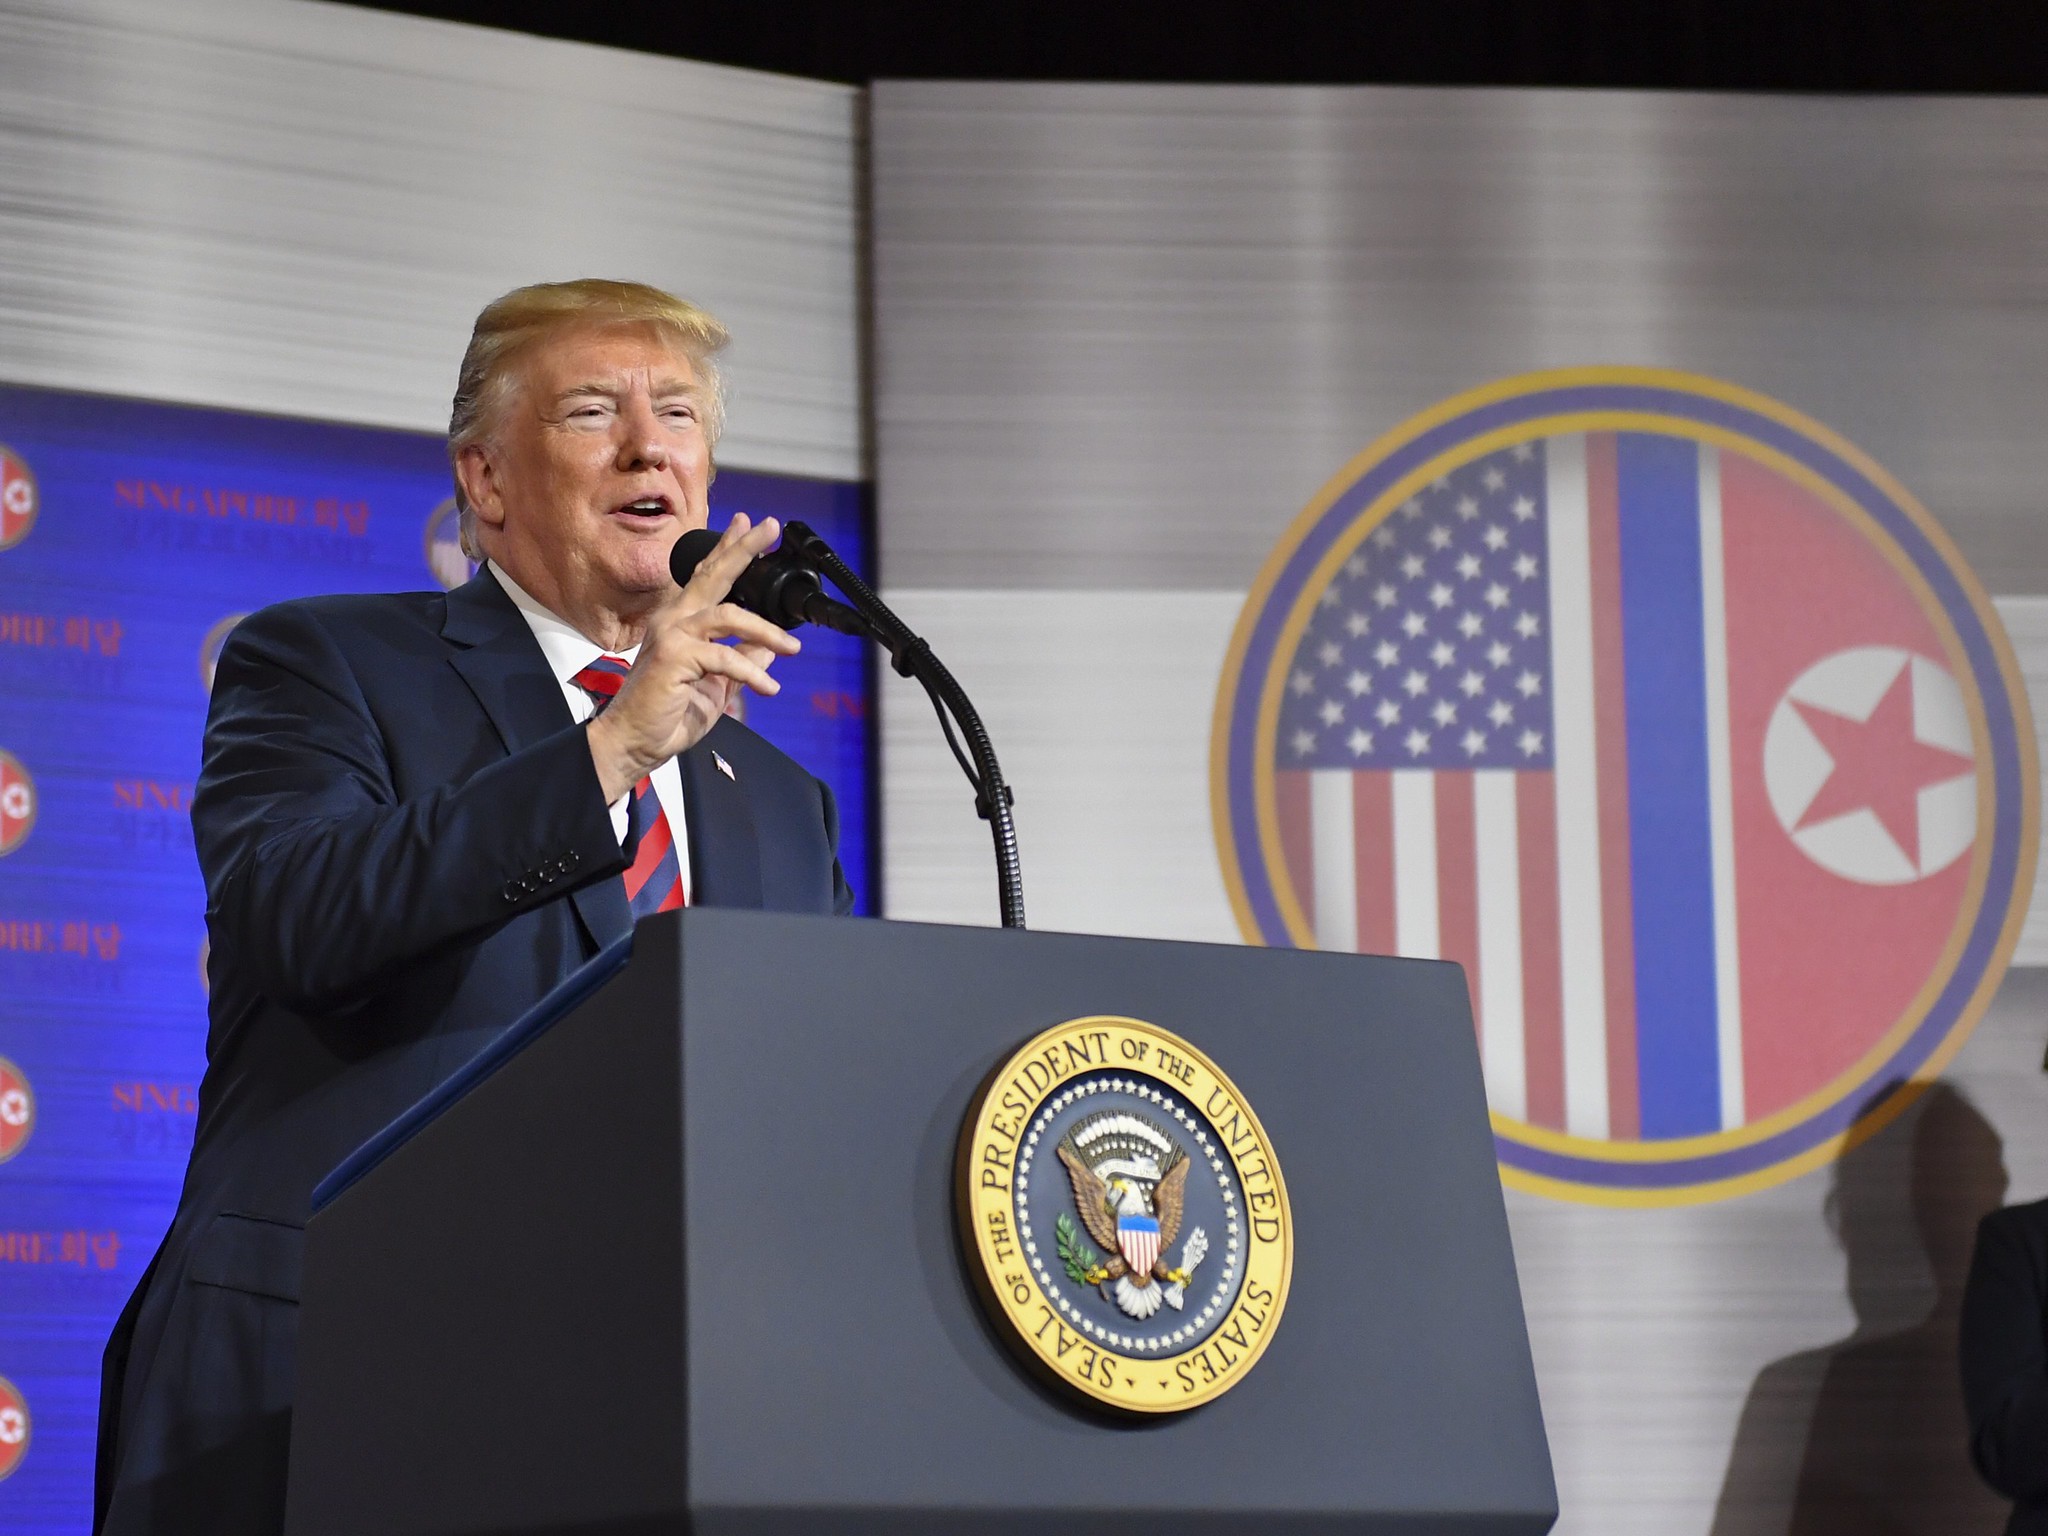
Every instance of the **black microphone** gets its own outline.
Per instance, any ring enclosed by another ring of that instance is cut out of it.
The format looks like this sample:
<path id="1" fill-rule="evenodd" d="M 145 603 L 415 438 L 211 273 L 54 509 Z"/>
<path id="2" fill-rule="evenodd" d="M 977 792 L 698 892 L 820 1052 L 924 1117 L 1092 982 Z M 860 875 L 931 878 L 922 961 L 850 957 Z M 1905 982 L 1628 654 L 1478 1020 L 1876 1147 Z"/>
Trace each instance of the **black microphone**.
<path id="1" fill-rule="evenodd" d="M 754 558 L 735 580 L 727 599 L 784 629 L 793 630 L 807 622 L 839 632 L 868 637 L 873 630 L 858 611 L 823 594 L 823 577 L 810 563 L 785 544 Z M 673 547 L 670 561 L 671 575 L 679 586 L 686 586 L 700 564 L 717 548 L 721 536 L 708 528 L 686 532 Z"/>
<path id="2" fill-rule="evenodd" d="M 920 683 L 931 698 L 950 749 L 972 785 L 978 813 L 990 823 L 996 854 L 1001 922 L 1007 928 L 1025 927 L 1021 872 L 1011 790 L 1005 782 L 986 729 L 962 688 L 922 639 L 806 523 L 794 521 L 786 525 L 778 548 L 752 560 L 733 584 L 728 600 L 788 630 L 807 622 L 873 640 L 888 651 L 895 671 Z M 707 529 L 685 533 L 671 551 L 671 575 L 684 586 L 721 538 Z M 852 601 L 849 605 L 825 596 L 821 586 L 827 577 Z"/>

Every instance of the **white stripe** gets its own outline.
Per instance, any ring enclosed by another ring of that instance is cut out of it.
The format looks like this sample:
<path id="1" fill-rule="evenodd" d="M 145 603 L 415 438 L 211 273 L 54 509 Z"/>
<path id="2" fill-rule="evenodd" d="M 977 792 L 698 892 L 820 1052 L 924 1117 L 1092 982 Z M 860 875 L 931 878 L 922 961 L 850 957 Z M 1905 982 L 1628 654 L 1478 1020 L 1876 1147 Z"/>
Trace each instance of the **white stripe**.
<path id="1" fill-rule="evenodd" d="M 1392 772 L 1392 801 L 1396 954 L 1413 958 L 1440 959 L 1437 836 L 1434 772 L 1428 770 L 1405 769 Z"/>
<path id="2" fill-rule="evenodd" d="M 1314 928 L 1318 949 L 1348 953 L 1357 951 L 1356 836 L 1352 772 L 1342 769 L 1316 769 L 1310 776 L 1310 810 L 1313 850 Z"/>
<path id="3" fill-rule="evenodd" d="M 1707 746 L 1721 1121 L 1724 1130 L 1740 1127 L 1746 1118 L 1732 799 L 1732 776 L 1723 519 L 1719 451 L 1703 443 L 1698 452 Z"/>
<path id="4" fill-rule="evenodd" d="M 1610 1125 L 1606 1035 L 1604 946 L 1602 922 L 1589 495 L 1585 437 L 1574 435 L 1550 438 L 1545 456 L 1553 689 L 1552 706 L 1554 741 L 1566 1127 L 1574 1135 L 1605 1140 Z"/>
<path id="5" fill-rule="evenodd" d="M 1473 775 L 1479 959 L 1476 981 L 1479 1001 L 1482 1056 L 1489 1103 L 1495 1111 L 1518 1120 L 1527 1120 L 1526 1062 L 1516 775 L 1512 770 L 1480 770 Z"/>

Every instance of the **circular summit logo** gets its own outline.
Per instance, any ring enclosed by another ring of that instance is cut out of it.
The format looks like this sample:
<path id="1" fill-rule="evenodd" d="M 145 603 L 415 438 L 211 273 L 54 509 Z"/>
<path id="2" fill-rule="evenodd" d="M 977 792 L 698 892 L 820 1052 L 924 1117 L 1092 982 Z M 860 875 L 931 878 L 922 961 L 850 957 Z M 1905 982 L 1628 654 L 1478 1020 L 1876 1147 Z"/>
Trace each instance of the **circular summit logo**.
<path id="1" fill-rule="evenodd" d="M 34 781 L 20 760 L 4 749 L 0 749 L 0 856 L 12 853 L 26 841 L 36 823 L 38 805 Z"/>
<path id="2" fill-rule="evenodd" d="M 477 574 L 478 566 L 461 550 L 458 509 L 454 498 L 450 497 L 438 504 L 428 516 L 422 535 L 424 557 L 429 570 L 443 589 L 451 591 L 463 585 Z"/>
<path id="3" fill-rule="evenodd" d="M 1467 972 L 1503 1178 L 1514 1187 L 1602 1204 L 1670 1204 L 1740 1195 L 1820 1165 L 1893 1119 L 1958 1050 L 2000 980 L 2029 900 L 2039 820 L 2032 731 L 2015 658 L 1987 599 L 1931 516 L 1872 459 L 1823 427 L 1764 396 L 1692 375 L 1617 367 L 1520 376 L 1444 402 L 1371 446 L 1322 491 L 1269 558 L 1237 627 L 1218 700 L 1211 764 L 1216 833 L 1239 924 L 1253 942 L 1457 960 Z"/>
<path id="4" fill-rule="evenodd" d="M 251 615 L 246 611 L 236 611 L 228 614 L 215 622 L 203 636 L 198 659 L 198 668 L 203 687 L 208 694 L 212 692 L 220 654 L 227 640 L 237 626 Z"/>
<path id="5" fill-rule="evenodd" d="M 29 1441 L 31 1425 L 26 1400 L 12 1383 L 0 1376 L 0 1482 L 4 1480 L 15 1471 L 25 1457 Z"/>
<path id="6" fill-rule="evenodd" d="M 6 1163 L 22 1150 L 34 1130 L 36 1111 L 34 1094 L 25 1073 L 9 1059 L 0 1056 L 0 1163 Z"/>
<path id="7" fill-rule="evenodd" d="M 959 1195 L 968 1266 L 1003 1336 L 1039 1374 L 1096 1403 L 1136 1413 L 1167 1413 L 1198 1406 L 1235 1386 L 1261 1355 L 1281 1316 L 1292 1270 L 1292 1223 L 1284 1184 L 1267 1136 L 1233 1084 L 1200 1052 L 1168 1031 L 1134 1019 L 1106 1016 L 1070 1020 L 1033 1038 L 992 1076 L 965 1124 L 960 1150 Z"/>
<path id="8" fill-rule="evenodd" d="M 11 548 L 24 540 L 33 527 L 40 505 L 38 482 L 25 460 L 4 445 L 0 445 L 0 552 Z"/>

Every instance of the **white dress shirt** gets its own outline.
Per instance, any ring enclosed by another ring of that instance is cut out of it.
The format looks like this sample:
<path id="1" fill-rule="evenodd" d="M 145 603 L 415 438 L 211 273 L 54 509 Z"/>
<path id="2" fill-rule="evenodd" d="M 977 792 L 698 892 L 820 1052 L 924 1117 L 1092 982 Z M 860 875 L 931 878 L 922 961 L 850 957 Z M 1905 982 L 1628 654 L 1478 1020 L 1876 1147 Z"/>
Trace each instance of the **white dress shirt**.
<path id="1" fill-rule="evenodd" d="M 606 652 L 530 596 L 507 574 L 493 565 L 487 567 L 524 616 L 559 683 L 573 719 L 579 723 L 589 720 L 597 711 L 592 695 L 572 679 L 600 655 L 614 655 L 630 664 L 637 659 L 638 645 L 624 652 Z M 679 768 L 672 758 L 653 769 L 650 776 L 658 802 L 672 829 L 686 903 L 692 896 L 692 873 Z M 627 832 L 629 791 L 609 806 L 614 829 L 623 846 Z"/>

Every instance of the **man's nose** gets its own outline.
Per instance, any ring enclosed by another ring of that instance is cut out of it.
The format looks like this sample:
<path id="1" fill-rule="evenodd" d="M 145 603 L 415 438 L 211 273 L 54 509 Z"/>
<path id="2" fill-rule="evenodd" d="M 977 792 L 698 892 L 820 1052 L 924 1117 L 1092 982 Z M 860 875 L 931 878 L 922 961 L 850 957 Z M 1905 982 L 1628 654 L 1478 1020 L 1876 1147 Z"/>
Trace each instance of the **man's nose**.
<path id="1" fill-rule="evenodd" d="M 644 468 L 665 469 L 667 462 L 667 446 L 662 436 L 658 420 L 649 401 L 629 400 L 621 411 L 619 419 L 621 432 L 618 468 L 629 471 Z"/>

